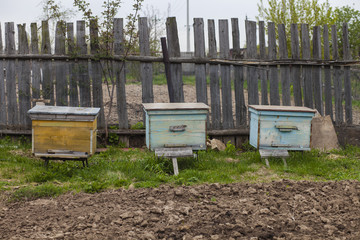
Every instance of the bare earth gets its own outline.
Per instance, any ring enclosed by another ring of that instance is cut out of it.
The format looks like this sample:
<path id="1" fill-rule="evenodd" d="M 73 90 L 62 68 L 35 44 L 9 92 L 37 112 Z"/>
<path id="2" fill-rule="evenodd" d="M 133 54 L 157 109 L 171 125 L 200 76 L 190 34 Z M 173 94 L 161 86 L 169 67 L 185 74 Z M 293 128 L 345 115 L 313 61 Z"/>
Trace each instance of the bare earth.
<path id="1" fill-rule="evenodd" d="M 0 239 L 255 239 L 360 239 L 360 183 L 356 181 L 326 182 L 312 182 L 302 181 L 298 182 L 283 180 L 275 182 L 254 184 L 242 183 L 223 185 L 215 184 L 173 188 L 169 186 L 162 186 L 157 189 L 136 189 L 126 190 L 122 189 L 96 194 L 67 194 L 54 199 L 42 199 L 20 203 L 0 205 Z"/>

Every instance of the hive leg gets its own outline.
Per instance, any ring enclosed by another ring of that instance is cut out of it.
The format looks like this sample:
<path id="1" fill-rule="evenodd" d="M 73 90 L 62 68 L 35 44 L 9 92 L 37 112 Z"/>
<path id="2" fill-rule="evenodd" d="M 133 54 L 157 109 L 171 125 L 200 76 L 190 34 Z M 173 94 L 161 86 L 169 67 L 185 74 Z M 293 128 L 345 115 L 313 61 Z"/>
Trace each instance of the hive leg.
<path id="1" fill-rule="evenodd" d="M 174 171 L 174 175 L 178 175 L 179 171 L 178 173 L 178 169 L 177 158 L 172 158 L 172 160 Z"/>
<path id="2" fill-rule="evenodd" d="M 265 162 L 267 167 L 270 168 L 269 162 L 267 157 L 266 159 L 265 157 Z"/>
<path id="3" fill-rule="evenodd" d="M 287 168 L 287 163 L 285 158 L 282 158 L 285 168 Z"/>

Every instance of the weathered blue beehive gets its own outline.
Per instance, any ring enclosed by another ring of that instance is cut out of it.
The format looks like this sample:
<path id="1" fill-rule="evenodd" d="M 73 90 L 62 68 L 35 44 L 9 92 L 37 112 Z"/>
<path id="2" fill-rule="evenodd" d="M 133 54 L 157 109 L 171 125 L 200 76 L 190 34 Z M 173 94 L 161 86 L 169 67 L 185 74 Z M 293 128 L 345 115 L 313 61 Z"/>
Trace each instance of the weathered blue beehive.
<path id="1" fill-rule="evenodd" d="M 250 116 L 250 144 L 259 149 L 275 149 L 298 150 L 310 150 L 311 130 L 311 121 L 316 111 L 306 107 L 282 106 L 252 105 L 249 106 Z"/>
<path id="2" fill-rule="evenodd" d="M 209 107 L 203 103 L 144 103 L 143 105 L 146 116 L 146 144 L 149 149 L 153 150 L 157 148 L 172 147 L 190 147 L 194 150 L 206 150 L 206 141 L 207 129 L 206 124 Z"/>

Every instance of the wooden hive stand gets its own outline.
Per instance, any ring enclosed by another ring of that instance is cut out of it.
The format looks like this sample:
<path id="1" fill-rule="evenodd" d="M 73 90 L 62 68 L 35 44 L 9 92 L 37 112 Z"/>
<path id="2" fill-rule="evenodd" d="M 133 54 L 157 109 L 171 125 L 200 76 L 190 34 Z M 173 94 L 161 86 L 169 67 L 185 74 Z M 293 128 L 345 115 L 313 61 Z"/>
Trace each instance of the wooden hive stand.
<path id="1" fill-rule="evenodd" d="M 285 168 L 287 168 L 287 165 L 286 158 L 289 157 L 289 154 L 287 150 L 281 149 L 259 149 L 260 156 L 265 159 L 266 166 L 269 168 L 270 167 L 268 159 L 270 157 L 278 157 L 282 158 Z"/>
<path id="2" fill-rule="evenodd" d="M 176 148 L 156 148 L 155 151 L 155 155 L 159 157 L 164 157 L 173 159 L 172 160 L 174 172 L 174 175 L 178 175 L 179 174 L 178 167 L 177 158 L 180 157 L 194 157 L 194 155 L 193 151 L 191 147 L 180 147 Z"/>

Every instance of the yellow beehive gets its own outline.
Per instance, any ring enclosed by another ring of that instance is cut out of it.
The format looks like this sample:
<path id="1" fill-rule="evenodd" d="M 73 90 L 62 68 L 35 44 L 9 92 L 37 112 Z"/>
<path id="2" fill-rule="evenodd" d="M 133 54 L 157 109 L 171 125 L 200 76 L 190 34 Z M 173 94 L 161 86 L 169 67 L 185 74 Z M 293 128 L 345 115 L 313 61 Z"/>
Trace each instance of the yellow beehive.
<path id="1" fill-rule="evenodd" d="M 86 158 L 90 156 L 96 151 L 96 146 L 97 116 L 99 112 L 99 108 L 64 107 L 53 106 L 36 106 L 29 110 L 28 113 L 32 121 L 32 151 L 34 155 L 39 157 L 68 158 Z"/>

